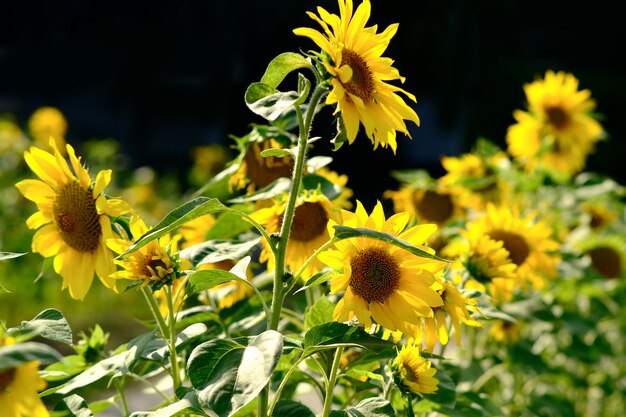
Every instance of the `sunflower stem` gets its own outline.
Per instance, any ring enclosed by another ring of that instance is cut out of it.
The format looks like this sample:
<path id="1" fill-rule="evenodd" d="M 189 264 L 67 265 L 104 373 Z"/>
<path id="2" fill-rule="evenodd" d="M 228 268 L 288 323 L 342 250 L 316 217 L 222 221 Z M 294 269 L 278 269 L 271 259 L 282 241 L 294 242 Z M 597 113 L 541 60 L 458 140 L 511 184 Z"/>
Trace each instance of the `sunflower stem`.
<path id="1" fill-rule="evenodd" d="M 407 417 L 413 417 L 415 416 L 413 408 L 413 403 L 411 394 L 406 394 L 407 408 Z"/>
<path id="2" fill-rule="evenodd" d="M 302 180 L 310 130 L 316 107 L 326 92 L 328 87 L 318 84 L 313 93 L 304 120 L 300 106 L 295 107 L 299 123 L 299 133 L 298 148 L 287 205 L 283 217 L 283 221 L 276 250 L 272 301 L 267 323 L 270 330 L 277 330 L 280 319 L 282 307 L 286 293 L 285 272 L 285 259 L 287 246 L 295 211 L 296 203 Z M 259 393 L 257 410 L 259 417 L 266 417 L 269 403 L 269 384 Z"/>
<path id="3" fill-rule="evenodd" d="M 176 328 L 175 309 L 174 311 L 175 304 L 171 286 L 169 285 L 164 286 L 168 305 L 168 318 L 170 334 L 169 336 L 170 344 L 170 351 L 171 365 L 173 376 L 174 392 L 181 385 L 180 377 L 180 373 L 178 365 L 178 357 L 177 357 L 175 344 L 177 335 Z"/>
<path id="4" fill-rule="evenodd" d="M 344 347 L 339 347 L 335 352 L 335 354 L 330 372 L 325 394 L 324 402 L 323 406 L 322 417 L 328 417 L 331 410 L 333 396 L 337 375 L 343 352 Z"/>
<path id="5" fill-rule="evenodd" d="M 170 355 L 170 365 L 171 369 L 170 372 L 173 382 L 174 391 L 178 388 L 180 384 L 175 344 L 175 336 L 173 340 L 169 340 L 170 336 L 169 328 L 160 312 L 158 304 L 151 290 L 145 286 L 141 286 L 141 290 L 150 308 L 152 314 L 157 324 L 162 337 L 168 348 Z"/>
<path id="6" fill-rule="evenodd" d="M 277 249 L 277 253 L 275 265 L 274 283 L 270 317 L 268 323 L 268 328 L 272 330 L 277 329 L 285 293 L 285 287 L 283 279 L 285 275 L 285 259 L 287 246 L 295 211 L 296 203 L 302 181 L 307 148 L 308 148 L 308 140 L 315 109 L 327 90 L 327 86 L 319 85 L 315 88 L 303 120 L 301 110 L 297 105 L 296 109 L 300 126 L 298 148 L 287 205 L 284 214 Z"/>

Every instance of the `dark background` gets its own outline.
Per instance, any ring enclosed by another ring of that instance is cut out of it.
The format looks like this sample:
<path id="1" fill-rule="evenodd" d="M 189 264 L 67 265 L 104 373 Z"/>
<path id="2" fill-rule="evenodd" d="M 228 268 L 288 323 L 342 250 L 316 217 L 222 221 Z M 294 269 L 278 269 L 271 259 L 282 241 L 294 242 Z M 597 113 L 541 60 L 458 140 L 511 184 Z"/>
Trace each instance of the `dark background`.
<path id="1" fill-rule="evenodd" d="M 112 137 L 120 141 L 133 166 L 150 165 L 157 169 L 184 172 L 190 163 L 189 151 L 192 146 L 214 143 L 232 144 L 227 135 L 246 135 L 249 123 L 263 121 L 248 110 L 242 98 L 248 84 L 259 80 L 268 62 L 280 52 L 316 49 L 310 39 L 295 36 L 291 29 L 302 26 L 320 28 L 304 14 L 319 5 L 338 14 L 337 1 L 222 1 L 198 0 L 170 2 L 73 0 L 60 2 L 3 2 L 0 18 L 0 112 L 13 112 L 22 124 L 38 106 L 53 105 L 64 111 L 69 123 L 68 140 L 77 147 L 86 139 Z M 407 82 L 402 87 L 418 96 L 417 110 L 423 126 L 412 128 L 413 141 L 399 134 L 397 156 L 388 148 L 374 151 L 365 135 L 334 153 L 333 169 L 348 174 L 356 196 L 367 202 L 380 197 L 383 190 L 397 186 L 387 174 L 393 169 L 426 168 L 435 176 L 442 174 L 439 157 L 467 152 L 477 137 L 485 137 L 504 147 L 506 128 L 513 123 L 512 112 L 525 106 L 522 86 L 551 69 L 572 72 L 580 81 L 580 86 L 591 90 L 609 137 L 588 160 L 588 169 L 612 176 L 622 184 L 626 182 L 622 160 L 624 154 L 626 78 L 623 61 L 623 18 L 609 1 L 586 2 L 521 0 L 395 1 L 373 0 L 369 25 L 378 24 L 380 32 L 389 24 L 399 22 L 400 28 L 384 56 L 391 57 Z M 314 135 L 330 138 L 330 108 L 315 122 Z M 331 146 L 327 140 L 317 142 L 314 154 L 329 154 Z"/>

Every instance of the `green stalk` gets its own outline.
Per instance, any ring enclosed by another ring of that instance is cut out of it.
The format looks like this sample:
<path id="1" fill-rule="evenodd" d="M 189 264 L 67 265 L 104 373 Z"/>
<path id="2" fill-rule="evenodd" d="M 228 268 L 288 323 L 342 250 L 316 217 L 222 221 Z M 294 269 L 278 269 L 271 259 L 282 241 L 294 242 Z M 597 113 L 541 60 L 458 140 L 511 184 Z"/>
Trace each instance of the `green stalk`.
<path id="1" fill-rule="evenodd" d="M 330 372 L 328 383 L 326 387 L 323 409 L 321 416 L 324 417 L 328 417 L 331 410 L 332 401 L 337 375 L 343 352 L 344 347 L 339 347 L 335 352 L 335 354 Z"/>
<path id="2" fill-rule="evenodd" d="M 286 293 L 285 272 L 285 258 L 288 241 L 295 212 L 295 208 L 298 195 L 301 186 L 308 144 L 308 140 L 315 109 L 327 90 L 325 86 L 318 84 L 312 95 L 304 120 L 299 106 L 295 106 L 299 124 L 299 133 L 298 148 L 287 205 L 283 217 L 283 221 L 275 254 L 275 264 L 272 299 L 268 321 L 268 329 L 277 330 L 280 319 L 282 307 Z M 269 401 L 269 384 L 259 393 L 257 410 L 259 417 L 267 417 Z"/>
<path id="3" fill-rule="evenodd" d="M 181 383 L 180 378 L 180 373 L 178 365 L 178 359 L 175 346 L 176 339 L 177 333 L 176 328 L 176 324 L 174 308 L 175 304 L 173 301 L 173 295 L 171 290 L 171 286 L 165 285 L 165 290 L 168 306 L 168 318 L 170 334 L 169 336 L 170 342 L 170 354 L 171 362 L 172 372 L 174 375 L 174 391 L 179 387 Z"/>
<path id="4" fill-rule="evenodd" d="M 141 291 L 149 306 L 153 316 L 158 325 L 159 331 L 167 346 L 170 354 L 170 358 L 171 374 L 173 381 L 174 390 L 179 387 L 180 382 L 175 344 L 175 339 L 170 341 L 169 338 L 170 333 L 166 323 L 160 312 L 158 304 L 151 290 L 145 286 L 141 286 Z"/>
<path id="5" fill-rule="evenodd" d="M 268 324 L 268 328 L 272 330 L 277 330 L 282 305 L 285 295 L 285 288 L 283 280 L 285 273 L 285 258 L 288 241 L 295 212 L 297 197 L 301 186 L 308 143 L 309 134 L 313 118 L 317 105 L 328 89 L 322 85 L 318 85 L 314 91 L 307 110 L 304 120 L 302 118 L 302 114 L 300 108 L 296 107 L 300 127 L 298 148 L 287 205 L 283 217 L 283 221 L 279 237 L 275 267 L 275 271 L 271 313 Z"/>

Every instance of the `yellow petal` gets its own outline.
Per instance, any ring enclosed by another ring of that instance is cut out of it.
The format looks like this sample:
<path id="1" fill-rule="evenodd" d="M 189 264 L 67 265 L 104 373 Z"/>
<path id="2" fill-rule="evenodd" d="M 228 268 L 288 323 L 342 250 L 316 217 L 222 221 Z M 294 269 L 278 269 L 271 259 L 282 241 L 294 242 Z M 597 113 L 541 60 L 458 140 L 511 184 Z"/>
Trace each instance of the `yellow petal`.
<path id="1" fill-rule="evenodd" d="M 58 254 L 65 244 L 58 232 L 56 225 L 52 224 L 45 225 L 37 231 L 33 237 L 32 244 L 32 248 L 34 252 L 38 253 L 47 258 Z"/>
<path id="2" fill-rule="evenodd" d="M 103 170 L 98 173 L 96 179 L 93 190 L 93 198 L 97 198 L 104 190 L 109 184 L 111 180 L 112 171 L 109 169 L 107 170 Z"/>
<path id="3" fill-rule="evenodd" d="M 23 196 L 28 199 L 36 203 L 48 203 L 54 200 L 55 196 L 54 190 L 46 183 L 39 180 L 28 179 L 20 181 L 16 185 L 16 186 Z"/>

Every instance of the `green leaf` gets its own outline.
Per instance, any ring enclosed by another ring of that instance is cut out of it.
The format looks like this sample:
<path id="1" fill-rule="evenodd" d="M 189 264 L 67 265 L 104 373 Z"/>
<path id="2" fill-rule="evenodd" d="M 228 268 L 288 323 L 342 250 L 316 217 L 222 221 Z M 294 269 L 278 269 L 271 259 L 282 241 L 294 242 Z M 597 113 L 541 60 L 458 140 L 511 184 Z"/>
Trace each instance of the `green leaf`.
<path id="1" fill-rule="evenodd" d="M 337 131 L 335 137 L 330 141 L 334 146 L 333 151 L 339 150 L 343 145 L 345 143 L 349 141 L 342 116 L 338 116 L 337 119 Z"/>
<path id="2" fill-rule="evenodd" d="M 437 367 L 437 372 L 434 376 L 439 380 L 438 389 L 435 393 L 426 395 L 426 398 L 440 405 L 445 406 L 453 407 L 456 401 L 456 386 L 454 382 L 448 374 L 441 367 Z"/>
<path id="3" fill-rule="evenodd" d="M 130 415 L 130 417 L 169 417 L 179 415 L 188 415 L 192 413 L 195 415 L 207 416 L 207 414 L 203 411 L 198 399 L 196 392 L 191 390 L 186 393 L 182 399 L 157 410 L 153 412 L 135 412 Z"/>
<path id="4" fill-rule="evenodd" d="M 55 405 L 54 409 L 50 415 L 50 417 L 91 417 L 94 415 L 87 403 L 82 397 L 74 394 L 63 398 L 60 402 Z"/>
<path id="5" fill-rule="evenodd" d="M 332 317 L 334 310 L 335 306 L 326 296 L 322 296 L 311 306 L 306 309 L 305 316 L 305 327 L 310 328 L 327 323 L 332 321 Z"/>
<path id="6" fill-rule="evenodd" d="M 331 270 L 329 271 L 321 272 L 317 273 L 307 280 L 305 284 L 294 293 L 298 293 L 304 291 L 309 288 L 314 287 L 330 280 L 333 276 L 337 275 L 337 271 Z"/>
<path id="7" fill-rule="evenodd" d="M 288 192 L 290 188 L 291 184 L 291 179 L 283 177 L 281 177 L 266 186 L 255 192 L 249 195 L 233 198 L 229 200 L 229 203 L 241 203 L 260 200 L 265 200 L 270 199 L 278 195 Z"/>
<path id="8" fill-rule="evenodd" d="M 10 291 L 5 288 L 0 284 L 0 294 L 7 293 L 11 293 Z"/>
<path id="9" fill-rule="evenodd" d="M 277 88 L 287 75 L 292 71 L 303 68 L 309 68 L 313 71 L 313 67 L 305 57 L 299 54 L 291 52 L 287 52 L 281 54 L 276 57 L 269 63 L 263 76 L 260 81 L 273 89 Z"/>
<path id="10" fill-rule="evenodd" d="M 8 329 L 8 332 L 11 336 L 15 333 L 22 334 L 27 334 L 31 337 L 37 335 L 51 341 L 58 342 L 70 345 L 73 344 L 72 331 L 64 315 L 58 310 L 50 308 L 39 313 L 36 317 L 29 321 L 23 321 L 19 328 Z"/>
<path id="11" fill-rule="evenodd" d="M 180 251 L 180 257 L 190 260 L 195 267 L 207 263 L 214 263 L 226 260 L 231 260 L 240 259 L 249 253 L 260 241 L 260 236 L 249 241 L 241 242 L 229 240 L 210 240 L 190 247 Z"/>
<path id="12" fill-rule="evenodd" d="M 249 345 L 245 347 L 231 340 L 218 339 L 209 341 L 200 345 L 191 353 L 188 364 L 188 373 L 192 384 L 199 392 L 200 402 L 222 417 L 231 416 L 255 398 L 271 378 L 272 373 L 282 353 L 283 343 L 282 334 L 269 329 L 251 340 Z"/>
<path id="13" fill-rule="evenodd" d="M 329 322 L 312 328 L 305 334 L 304 343 L 305 350 L 303 355 L 308 356 L 318 351 L 343 346 L 356 346 L 370 350 L 376 351 L 395 346 L 393 343 L 370 335 L 361 328 L 347 325 L 343 323 L 333 322 Z"/>
<path id="14" fill-rule="evenodd" d="M 28 342 L 9 345 L 0 346 L 0 371 L 16 367 L 26 363 L 35 361 L 44 364 L 56 362 L 62 359 L 62 356 L 55 350 L 51 347 L 42 343 L 34 342 Z"/>
<path id="15" fill-rule="evenodd" d="M 353 228 L 345 226 L 337 225 L 332 227 L 336 230 L 335 234 L 335 238 L 343 240 L 344 239 L 359 237 L 365 237 L 380 240 L 389 243 L 413 253 L 414 255 L 430 259 L 445 262 L 451 262 L 447 260 L 431 254 L 423 250 L 418 248 L 411 244 L 389 234 L 368 229 L 360 228 Z"/>
<path id="16" fill-rule="evenodd" d="M 315 190 L 319 189 L 330 201 L 336 198 L 341 194 L 342 188 L 338 185 L 321 176 L 314 174 L 308 174 L 303 177 L 302 184 L 304 189 L 309 190 Z"/>
<path id="17" fill-rule="evenodd" d="M 260 155 L 265 158 L 268 157 L 276 157 L 280 158 L 289 156 L 294 157 L 294 149 L 297 149 L 297 147 L 295 148 L 289 148 L 291 149 L 284 148 L 280 149 L 276 148 L 272 148 L 261 151 Z"/>
<path id="18" fill-rule="evenodd" d="M 315 417 L 315 414 L 306 406 L 299 402 L 294 401 L 290 400 L 280 400 L 276 405 L 273 412 L 271 417 L 292 417 L 296 416 L 301 417 Z"/>
<path id="19" fill-rule="evenodd" d="M 59 381 L 66 380 L 73 376 L 77 375 L 85 369 L 87 365 L 83 356 L 79 355 L 70 355 L 65 357 L 60 361 L 52 364 L 48 366 L 42 371 L 40 373 L 43 378 L 48 381 Z"/>
<path id="20" fill-rule="evenodd" d="M 288 92 L 278 92 L 266 96 L 253 102 L 249 102 L 248 92 L 246 92 L 246 104 L 251 111 L 269 121 L 274 121 L 291 109 L 293 106 L 298 104 L 300 100 L 300 94 L 295 91 L 290 91 Z"/>
<path id="21" fill-rule="evenodd" d="M 18 253 L 4 252 L 0 251 L 0 260 L 10 259 L 19 257 L 24 255 L 27 253 Z"/>
<path id="22" fill-rule="evenodd" d="M 278 90 L 274 87 L 262 82 L 255 82 L 250 85 L 247 89 L 244 96 L 245 101 L 248 105 L 256 102 L 270 95 L 278 93 Z"/>
<path id="23" fill-rule="evenodd" d="M 389 402 L 381 398 L 375 397 L 365 399 L 355 406 L 343 411 L 334 410 L 328 415 L 331 417 L 384 417 L 395 416 L 395 411 Z"/>
<path id="24" fill-rule="evenodd" d="M 194 273 L 189 279 L 187 294 L 190 295 L 209 289 L 221 284 L 232 281 L 242 281 L 247 282 L 247 280 L 238 276 L 231 272 L 222 270 L 201 270 Z"/>
<path id="25" fill-rule="evenodd" d="M 147 244 L 151 241 L 159 238 L 174 229 L 184 224 L 189 221 L 206 214 L 213 214 L 226 211 L 233 212 L 237 211 L 230 209 L 222 204 L 218 199 L 202 197 L 197 198 L 185 203 L 169 213 L 154 227 L 139 238 L 122 254 L 117 258 L 136 251 Z"/>
<path id="26" fill-rule="evenodd" d="M 54 393 L 63 394 L 68 394 L 75 390 L 89 385 L 108 375 L 125 368 L 125 363 L 128 356 L 129 352 L 125 351 L 105 359 L 95 364 L 83 372 L 74 377 L 64 384 L 49 389 L 40 394 L 43 396 Z"/>

